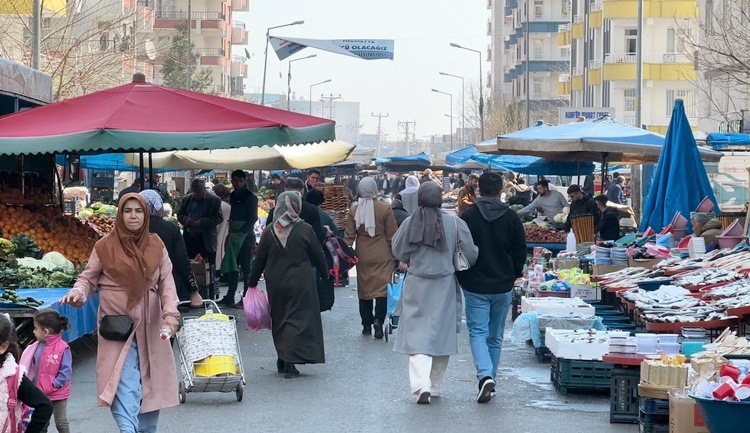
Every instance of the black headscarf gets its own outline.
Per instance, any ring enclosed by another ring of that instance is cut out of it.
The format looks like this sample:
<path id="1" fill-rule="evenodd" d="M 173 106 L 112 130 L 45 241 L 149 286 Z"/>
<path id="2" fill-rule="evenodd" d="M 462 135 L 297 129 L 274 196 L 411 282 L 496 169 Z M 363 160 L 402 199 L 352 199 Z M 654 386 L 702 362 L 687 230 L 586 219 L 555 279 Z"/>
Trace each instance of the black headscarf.
<path id="1" fill-rule="evenodd" d="M 420 245 L 430 246 L 440 251 L 446 251 L 447 249 L 441 213 L 440 209 L 442 202 L 442 192 L 439 186 L 432 182 L 428 182 L 421 185 L 418 190 L 418 201 L 419 207 L 411 218 L 408 237 L 409 245 L 416 249 Z"/>
<path id="2" fill-rule="evenodd" d="M 305 201 L 317 207 L 318 207 L 325 202 L 325 197 L 324 193 L 316 189 L 311 189 L 305 196 Z"/>

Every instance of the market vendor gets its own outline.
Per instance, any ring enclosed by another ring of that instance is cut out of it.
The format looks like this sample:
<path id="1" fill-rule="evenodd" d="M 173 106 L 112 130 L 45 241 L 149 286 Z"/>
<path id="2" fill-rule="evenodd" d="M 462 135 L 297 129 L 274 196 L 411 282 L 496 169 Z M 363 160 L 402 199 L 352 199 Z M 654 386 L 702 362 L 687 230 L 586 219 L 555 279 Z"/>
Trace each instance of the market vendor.
<path id="1" fill-rule="evenodd" d="M 616 208 L 608 207 L 608 199 L 606 195 L 601 194 L 594 198 L 596 205 L 602 216 L 599 224 L 597 227 L 600 239 L 604 241 L 611 240 L 618 240 L 620 237 L 620 231 L 619 212 Z"/>
<path id="2" fill-rule="evenodd" d="M 693 228 L 693 232 L 695 236 L 704 238 L 707 249 L 708 251 L 708 247 L 716 242 L 716 237 L 722 233 L 722 224 L 717 218 L 710 219 L 706 214 L 700 213 L 696 213 L 691 217 L 691 221 Z"/>
<path id="3" fill-rule="evenodd" d="M 568 196 L 571 201 L 570 210 L 568 217 L 565 223 L 565 231 L 570 231 L 572 227 L 571 219 L 574 217 L 584 215 L 593 215 L 594 228 L 599 226 L 601 214 L 592 196 L 584 193 L 579 185 L 572 185 L 567 189 Z"/>
<path id="4" fill-rule="evenodd" d="M 563 212 L 564 208 L 569 206 L 567 201 L 564 195 L 558 191 L 550 189 L 549 181 L 545 180 L 541 180 L 535 184 L 538 195 L 529 205 L 518 211 L 519 215 L 525 214 L 535 210 L 542 213 L 546 217 L 551 220 L 557 215 Z"/>

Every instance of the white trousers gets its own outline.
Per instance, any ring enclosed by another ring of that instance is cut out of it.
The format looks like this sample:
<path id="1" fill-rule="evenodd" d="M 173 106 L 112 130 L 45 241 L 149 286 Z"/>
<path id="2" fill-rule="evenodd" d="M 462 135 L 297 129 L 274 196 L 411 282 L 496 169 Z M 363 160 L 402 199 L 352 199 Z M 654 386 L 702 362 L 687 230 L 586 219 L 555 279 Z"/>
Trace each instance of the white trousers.
<path id="1" fill-rule="evenodd" d="M 439 396 L 439 388 L 448 365 L 449 360 L 449 356 L 432 356 L 419 354 L 409 356 L 409 369 L 410 385 L 412 393 L 419 394 L 422 389 L 428 388 L 433 396 Z"/>

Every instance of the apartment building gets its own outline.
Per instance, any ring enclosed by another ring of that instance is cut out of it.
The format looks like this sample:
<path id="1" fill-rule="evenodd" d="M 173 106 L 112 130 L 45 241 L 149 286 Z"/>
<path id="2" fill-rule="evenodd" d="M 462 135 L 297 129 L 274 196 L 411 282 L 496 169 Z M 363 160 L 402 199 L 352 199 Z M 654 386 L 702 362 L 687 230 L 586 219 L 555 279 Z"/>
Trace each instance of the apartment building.
<path id="1" fill-rule="evenodd" d="M 556 113 L 556 107 L 567 104 L 569 98 L 556 92 L 560 74 L 566 74 L 569 68 L 570 51 L 568 47 L 558 47 L 556 34 L 559 26 L 568 22 L 570 9 L 566 0 L 506 0 L 505 3 L 496 0 L 491 6 L 492 16 L 488 24 L 488 33 L 492 35 L 492 41 L 488 53 L 492 64 L 490 82 L 493 97 L 505 101 L 516 101 L 523 104 L 527 99 L 527 79 L 531 110 L 535 113 L 535 117 L 549 118 L 544 112 Z"/>
<path id="2" fill-rule="evenodd" d="M 558 47 L 571 49 L 570 75 L 560 77 L 557 90 L 561 96 L 570 96 L 571 106 L 592 107 L 613 107 L 618 120 L 633 125 L 636 121 L 636 86 L 638 23 L 638 0 L 571 0 L 573 15 L 570 22 L 559 26 L 557 38 Z M 641 123 L 651 130 L 662 134 L 666 132 L 670 120 L 675 99 L 683 99 L 688 119 L 697 130 L 701 117 L 700 100 L 709 97 L 700 93 L 698 86 L 700 78 L 696 71 L 689 41 L 699 34 L 699 4 L 694 0 L 645 0 L 643 10 L 643 31 Z M 711 130 L 710 122 L 705 124 L 705 130 Z"/>
<path id="3" fill-rule="evenodd" d="M 233 45 L 246 45 L 248 40 L 248 33 L 245 23 L 232 19 L 232 12 L 249 11 L 249 0 L 150 0 L 155 2 L 155 27 L 158 37 L 162 42 L 162 47 L 179 21 L 188 19 L 188 2 L 190 1 L 190 15 L 191 41 L 199 58 L 199 66 L 210 69 L 214 85 L 213 93 L 224 96 L 244 98 L 244 80 L 248 75 L 246 59 L 242 50 L 232 51 Z M 159 83 L 160 77 L 157 67 L 155 79 Z"/>

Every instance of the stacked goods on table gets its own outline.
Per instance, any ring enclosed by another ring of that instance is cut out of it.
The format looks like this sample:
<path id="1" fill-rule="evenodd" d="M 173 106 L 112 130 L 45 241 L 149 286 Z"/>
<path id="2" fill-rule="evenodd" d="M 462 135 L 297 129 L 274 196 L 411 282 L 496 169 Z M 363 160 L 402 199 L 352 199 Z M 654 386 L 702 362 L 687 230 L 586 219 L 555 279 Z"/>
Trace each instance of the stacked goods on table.
<path id="1" fill-rule="evenodd" d="M 543 226 L 532 223 L 526 223 L 524 227 L 526 235 L 526 241 L 530 243 L 565 243 L 567 235 L 563 232 L 558 231 L 551 227 Z"/>
<path id="2" fill-rule="evenodd" d="M 572 389 L 594 390 L 598 389 L 609 390 L 612 370 L 612 365 L 601 361 L 603 355 L 607 353 L 609 346 L 609 335 L 606 331 L 588 330 L 556 330 L 547 328 L 545 341 L 552 355 L 551 374 L 551 380 L 555 388 L 562 394 L 566 394 Z"/>
<path id="3" fill-rule="evenodd" d="M 550 297 L 534 298 L 524 297 L 521 304 L 522 312 L 532 312 L 532 311 L 548 313 L 580 313 L 578 314 L 593 316 L 596 312 L 595 308 L 591 305 L 578 298 L 560 298 Z"/>
<path id="4" fill-rule="evenodd" d="M 664 286 L 656 291 L 645 291 L 641 289 L 632 289 L 620 292 L 621 298 L 635 307 L 640 313 L 643 320 L 647 325 L 647 329 L 659 330 L 656 327 L 649 327 L 650 323 L 674 324 L 683 323 L 706 322 L 728 320 L 734 318 L 726 313 L 726 308 L 710 305 L 704 301 L 688 295 L 686 290 L 669 286 Z"/>
<path id="5" fill-rule="evenodd" d="M 639 397 L 638 412 L 638 419 L 640 432 L 669 433 L 670 411 L 669 391 L 685 388 L 690 368 L 685 363 L 686 358 L 680 354 L 674 356 L 663 356 L 658 359 L 643 360 L 640 370 L 640 382 L 637 388 Z"/>
<path id="6" fill-rule="evenodd" d="M 108 234 L 114 229 L 116 214 L 117 216 L 117 206 L 100 203 L 94 203 L 89 207 L 85 208 L 78 213 L 78 218 L 89 223 L 91 225 L 101 234 Z"/>
<path id="7" fill-rule="evenodd" d="M 40 259 L 29 257 L 14 258 L 0 261 L 0 287 L 41 288 L 49 288 L 72 287 L 79 273 L 72 262 L 68 261 L 61 253 L 50 252 Z"/>
<path id="8" fill-rule="evenodd" d="M 594 219 L 593 215 L 579 215 L 571 218 L 572 229 L 575 235 L 577 243 L 592 243 L 596 240 L 594 223 Z"/>
<path id="9" fill-rule="evenodd" d="M 346 226 L 349 210 L 349 201 L 345 194 L 344 186 L 342 185 L 326 184 L 323 188 L 325 198 L 325 202 L 319 207 L 329 213 L 337 226 L 342 230 Z"/>
<path id="10" fill-rule="evenodd" d="M 47 207 L 40 210 L 33 210 L 29 208 L 17 207 L 0 204 L 0 228 L 2 232 L 2 237 L 9 240 L 18 235 L 23 234 L 43 252 L 58 252 L 64 255 L 70 261 L 80 264 L 87 261 L 95 243 L 101 236 L 91 227 L 74 217 L 61 215 L 59 209 Z"/>

